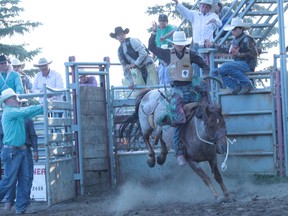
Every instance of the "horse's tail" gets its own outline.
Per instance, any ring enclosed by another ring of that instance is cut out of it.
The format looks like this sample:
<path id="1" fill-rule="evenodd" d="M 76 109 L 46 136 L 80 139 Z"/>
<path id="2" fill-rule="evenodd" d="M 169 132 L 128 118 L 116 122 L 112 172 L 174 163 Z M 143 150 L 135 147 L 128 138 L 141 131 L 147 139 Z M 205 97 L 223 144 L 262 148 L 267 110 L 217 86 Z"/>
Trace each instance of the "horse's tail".
<path id="1" fill-rule="evenodd" d="M 124 133 L 126 134 L 125 138 L 129 140 L 130 140 L 131 137 L 134 137 L 134 140 L 138 139 L 140 136 L 140 129 L 139 118 L 138 114 L 140 103 L 142 99 L 151 89 L 142 89 L 138 94 L 135 99 L 135 109 L 133 113 L 120 125 L 119 132 L 119 137 L 120 139 L 124 138 Z M 134 132 L 132 134 L 133 128 L 135 128 Z M 128 128 L 128 129 L 125 128 L 129 127 Z"/>

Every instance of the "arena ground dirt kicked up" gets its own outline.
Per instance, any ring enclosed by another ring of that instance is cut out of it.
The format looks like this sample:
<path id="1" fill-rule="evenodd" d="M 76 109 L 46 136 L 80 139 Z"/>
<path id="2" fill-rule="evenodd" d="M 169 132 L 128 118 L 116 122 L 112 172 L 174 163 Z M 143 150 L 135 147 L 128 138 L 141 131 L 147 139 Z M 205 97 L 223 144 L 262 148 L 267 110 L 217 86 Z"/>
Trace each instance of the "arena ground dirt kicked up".
<path id="1" fill-rule="evenodd" d="M 83 196 L 79 196 L 74 199 L 48 207 L 46 203 L 36 202 L 32 203 L 33 208 L 38 212 L 33 215 L 49 216 L 132 216 L 187 216 L 185 215 L 224 216 L 238 215 L 245 216 L 267 215 L 272 216 L 282 216 L 288 214 L 288 178 L 261 178 L 250 179 L 226 179 L 226 184 L 230 191 L 230 195 L 229 199 L 220 199 L 216 202 L 209 190 L 201 181 L 193 182 L 186 181 L 179 183 L 173 179 L 173 181 L 159 182 L 148 185 L 144 185 L 139 183 L 126 183 L 118 188 L 101 194 L 91 194 Z M 1 202 L 0 209 L 0 216 L 15 215 L 15 207 L 10 211 L 3 210 L 5 204 Z"/>

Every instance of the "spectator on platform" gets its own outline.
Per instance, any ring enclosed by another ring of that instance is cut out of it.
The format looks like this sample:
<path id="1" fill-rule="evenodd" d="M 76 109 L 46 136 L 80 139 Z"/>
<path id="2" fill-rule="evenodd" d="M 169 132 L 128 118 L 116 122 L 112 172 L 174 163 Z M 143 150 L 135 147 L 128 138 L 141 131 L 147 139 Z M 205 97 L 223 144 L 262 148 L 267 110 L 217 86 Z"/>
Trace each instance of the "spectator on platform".
<path id="1" fill-rule="evenodd" d="M 31 91 L 32 87 L 32 82 L 28 75 L 26 74 L 25 73 L 23 70 L 25 66 L 25 63 L 20 62 L 19 59 L 16 58 L 12 60 L 11 63 L 12 66 L 14 71 L 19 73 L 21 77 L 22 82 L 24 90 L 24 93 L 27 93 Z"/>
<path id="2" fill-rule="evenodd" d="M 115 28 L 114 33 L 110 33 L 110 37 L 115 39 L 119 41 L 120 45 L 118 49 L 118 57 L 121 64 L 123 68 L 125 78 L 127 79 L 129 83 L 128 87 L 133 89 L 135 85 L 158 85 L 158 77 L 156 69 L 155 64 L 152 58 L 149 54 L 148 50 L 139 39 L 135 38 L 126 38 L 126 36 L 129 32 L 128 28 L 124 29 L 120 26 Z"/>
<path id="3" fill-rule="evenodd" d="M 227 23 L 228 19 L 232 16 L 233 12 L 228 6 L 226 6 L 219 2 L 216 2 L 214 8 L 215 6 L 214 11 L 219 17 L 219 18 L 222 22 L 222 26 L 221 28 Z"/>
<path id="4" fill-rule="evenodd" d="M 29 197 L 30 193 L 28 164 L 27 147 L 25 144 L 26 139 L 25 130 L 24 119 L 32 118 L 40 114 L 43 114 L 43 105 L 37 105 L 26 107 L 19 107 L 19 100 L 15 92 L 10 88 L 3 90 L 0 100 L 0 105 L 5 104 L 2 116 L 2 125 L 4 137 L 3 138 L 3 146 L 1 152 L 1 157 L 4 164 L 4 174 L 3 178 L 0 182 L 0 200 L 3 200 L 8 191 L 12 190 L 17 181 L 16 206 L 16 214 L 23 214 L 36 213 L 33 209 L 29 208 Z"/>
<path id="5" fill-rule="evenodd" d="M 232 94 L 236 94 L 240 95 L 247 94 L 254 87 L 249 79 L 245 74 L 248 72 L 254 71 L 257 64 L 257 57 L 259 53 L 257 49 L 255 40 L 251 36 L 247 35 L 244 31 L 250 29 L 250 25 L 246 23 L 240 17 L 236 17 L 232 19 L 231 24 L 227 24 L 222 28 L 226 31 L 232 31 L 233 39 L 228 53 L 232 54 L 234 61 L 225 62 L 218 68 L 214 69 L 211 73 L 215 76 L 221 76 L 223 81 L 224 85 L 230 89 Z"/>
<path id="6" fill-rule="evenodd" d="M 13 71 L 12 65 L 8 63 L 8 60 L 6 56 L 4 55 L 0 55 L 0 93 L 2 93 L 2 91 L 8 88 L 12 88 L 17 94 L 23 94 L 24 92 L 22 81 L 20 76 L 17 72 Z"/>
<path id="7" fill-rule="evenodd" d="M 79 79 L 80 86 L 86 86 L 97 87 L 98 83 L 97 85 L 97 81 L 95 77 L 93 76 L 82 75 L 79 77 L 80 81 Z"/>
<path id="8" fill-rule="evenodd" d="M 46 86 L 54 89 L 59 90 L 64 89 L 64 85 L 63 78 L 60 73 L 59 73 L 54 70 L 50 69 L 50 65 L 53 61 L 49 61 L 45 58 L 40 58 L 37 64 L 34 64 L 34 67 L 38 67 L 40 71 L 38 72 L 34 78 L 34 84 L 33 82 L 32 92 L 34 93 L 38 93 L 43 92 L 43 84 L 46 84 Z M 49 99 L 63 101 L 63 95 L 58 95 L 56 96 L 49 96 Z M 40 97 L 40 103 L 43 101 L 42 97 L 41 99 Z"/>
<path id="9" fill-rule="evenodd" d="M 171 44 L 172 36 L 176 29 L 176 27 L 170 24 L 168 24 L 168 16 L 165 14 L 160 14 L 158 18 L 158 26 L 155 20 L 152 24 L 152 30 L 155 31 L 156 29 L 156 45 L 159 47 L 166 47 L 168 48 Z M 163 60 L 159 59 L 158 69 L 158 73 L 159 83 L 161 85 L 165 84 L 169 84 L 170 85 L 171 80 L 168 72 L 167 65 Z"/>

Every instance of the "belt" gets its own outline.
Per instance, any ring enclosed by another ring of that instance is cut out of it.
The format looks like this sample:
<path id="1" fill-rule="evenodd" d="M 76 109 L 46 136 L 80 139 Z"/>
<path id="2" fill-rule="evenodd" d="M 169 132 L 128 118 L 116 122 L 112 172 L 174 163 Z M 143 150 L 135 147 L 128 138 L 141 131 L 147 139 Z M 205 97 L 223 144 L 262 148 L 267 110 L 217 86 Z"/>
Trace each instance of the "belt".
<path id="1" fill-rule="evenodd" d="M 190 81 L 171 81 L 170 84 L 171 87 L 180 86 L 184 86 L 192 84 L 192 82 Z"/>
<path id="2" fill-rule="evenodd" d="M 20 150 L 26 150 L 27 148 L 27 146 L 25 145 L 19 146 L 15 146 L 5 145 L 2 147 L 6 148 Z"/>

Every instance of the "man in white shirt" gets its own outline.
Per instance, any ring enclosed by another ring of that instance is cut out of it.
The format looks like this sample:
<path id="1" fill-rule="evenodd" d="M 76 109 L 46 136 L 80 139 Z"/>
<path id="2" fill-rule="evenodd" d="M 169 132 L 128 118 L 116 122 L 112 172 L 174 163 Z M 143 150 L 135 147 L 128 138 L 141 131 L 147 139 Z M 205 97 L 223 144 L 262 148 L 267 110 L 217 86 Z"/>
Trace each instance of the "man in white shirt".
<path id="1" fill-rule="evenodd" d="M 53 62 L 51 61 L 47 61 L 47 59 L 45 58 L 40 58 L 38 62 L 38 64 L 34 64 L 34 67 L 38 67 L 40 71 L 38 72 L 34 78 L 34 81 L 32 91 L 34 93 L 39 93 L 43 91 L 43 84 L 46 84 L 46 86 L 56 89 L 64 89 L 64 86 L 63 79 L 60 73 L 50 69 L 49 65 Z M 63 96 L 62 95 L 52 96 L 49 98 L 52 100 L 63 100 Z M 40 98 L 40 102 L 44 100 Z"/>
<path id="2" fill-rule="evenodd" d="M 201 0 L 199 3 L 199 11 L 197 10 L 190 10 L 178 2 L 178 0 L 173 0 L 176 4 L 176 8 L 182 16 L 186 19 L 191 22 L 193 30 L 193 41 L 190 47 L 190 48 L 198 54 L 198 49 L 204 47 L 204 43 L 213 41 L 213 34 L 216 29 L 221 27 L 222 23 L 217 14 L 211 11 L 213 4 L 213 0 Z M 193 66 L 195 75 L 200 75 L 200 71 L 199 67 L 194 64 Z"/>

